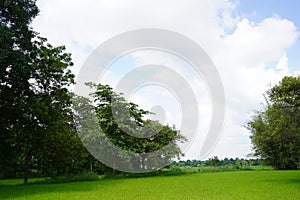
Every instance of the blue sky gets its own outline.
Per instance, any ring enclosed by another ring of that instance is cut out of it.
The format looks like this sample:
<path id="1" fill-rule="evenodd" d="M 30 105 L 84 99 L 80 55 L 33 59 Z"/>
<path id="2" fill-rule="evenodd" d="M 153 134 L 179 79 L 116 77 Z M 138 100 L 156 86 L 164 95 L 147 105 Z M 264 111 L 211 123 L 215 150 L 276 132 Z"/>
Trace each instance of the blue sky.
<path id="1" fill-rule="evenodd" d="M 300 25 L 300 13 L 299 15 L 300 2 L 297 0 L 240 0 L 238 4 L 237 11 L 240 15 L 256 21 L 260 21 L 265 18 L 270 17 L 274 14 L 276 14 L 284 18 L 286 18 L 292 21 L 299 27 Z M 253 15 L 253 11 L 255 11 L 256 15 Z"/>

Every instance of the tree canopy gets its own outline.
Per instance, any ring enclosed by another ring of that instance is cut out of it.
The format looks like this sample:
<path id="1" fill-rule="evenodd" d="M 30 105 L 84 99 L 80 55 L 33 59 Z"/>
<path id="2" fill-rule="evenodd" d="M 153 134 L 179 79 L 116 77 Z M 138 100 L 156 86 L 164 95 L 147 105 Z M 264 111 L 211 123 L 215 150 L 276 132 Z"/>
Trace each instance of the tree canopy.
<path id="1" fill-rule="evenodd" d="M 255 116 L 247 123 L 247 127 L 252 133 L 251 139 L 253 146 L 256 155 L 266 160 L 266 162 L 278 169 L 295 169 L 299 168 L 300 158 L 300 104 L 300 76 L 296 77 L 290 76 L 288 77 L 284 77 L 281 82 L 270 89 L 266 93 L 267 104 L 264 110 L 257 112 Z"/>
<path id="2" fill-rule="evenodd" d="M 76 137 L 72 123 L 72 113 L 70 108 L 71 102 L 71 96 L 67 87 L 74 83 L 74 76 L 69 69 L 73 64 L 71 61 L 71 55 L 65 52 L 65 46 L 54 47 L 47 43 L 46 39 L 41 37 L 31 29 L 30 24 L 34 17 L 36 17 L 39 11 L 35 4 L 35 0 L 5 0 L 0 2 L 0 68 L 0 124 L 1 128 L 0 135 L 0 173 L 6 175 L 10 173 L 15 175 L 18 168 L 22 169 L 24 176 L 24 181 L 26 184 L 30 171 L 30 167 L 35 164 L 39 164 L 40 168 L 46 169 L 46 159 L 48 164 L 47 171 L 52 170 L 51 165 L 57 169 L 62 166 L 61 171 L 65 171 L 67 167 L 71 167 L 71 164 L 65 165 L 68 159 L 72 160 L 76 154 L 59 156 L 64 151 L 58 151 L 63 149 L 68 153 L 77 148 L 74 147 Z"/>
<path id="3" fill-rule="evenodd" d="M 184 142 L 185 138 L 174 128 L 167 125 L 163 125 L 158 122 L 150 120 L 145 118 L 145 115 L 150 114 L 150 112 L 139 108 L 138 105 L 131 102 L 127 102 L 121 94 L 115 93 L 111 87 L 107 85 L 89 83 L 88 85 L 95 89 L 95 92 L 91 94 L 95 103 L 95 113 L 98 119 L 98 121 L 106 137 L 115 145 L 124 150 L 136 153 L 142 153 L 142 155 L 139 162 L 130 161 L 128 162 L 134 165 L 139 165 L 132 167 L 137 167 L 141 166 L 142 168 L 151 167 L 150 161 L 149 154 L 162 149 L 163 147 L 168 146 L 168 148 L 164 151 L 160 151 L 159 157 L 163 160 L 169 161 L 173 158 L 183 155 L 178 145 L 178 142 Z M 119 156 L 117 151 L 115 156 Z M 147 166 L 147 159 L 149 163 Z"/>

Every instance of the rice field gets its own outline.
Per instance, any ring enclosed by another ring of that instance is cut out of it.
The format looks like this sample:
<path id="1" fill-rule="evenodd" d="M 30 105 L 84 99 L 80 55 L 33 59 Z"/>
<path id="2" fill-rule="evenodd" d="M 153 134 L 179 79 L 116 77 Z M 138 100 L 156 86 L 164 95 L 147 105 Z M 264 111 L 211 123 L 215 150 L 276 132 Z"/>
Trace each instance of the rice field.
<path id="1" fill-rule="evenodd" d="M 22 180 L 0 180 L 0 199 L 53 199 L 57 200 L 74 199 L 82 200 L 87 199 L 181 199 L 262 199 L 266 200 L 285 199 L 300 199 L 300 171 L 279 171 L 273 170 L 271 171 L 244 171 L 216 172 L 189 174 L 174 176 L 160 176 L 139 178 L 103 179 L 98 181 L 48 184 L 44 183 L 31 183 L 27 185 L 22 185 Z"/>

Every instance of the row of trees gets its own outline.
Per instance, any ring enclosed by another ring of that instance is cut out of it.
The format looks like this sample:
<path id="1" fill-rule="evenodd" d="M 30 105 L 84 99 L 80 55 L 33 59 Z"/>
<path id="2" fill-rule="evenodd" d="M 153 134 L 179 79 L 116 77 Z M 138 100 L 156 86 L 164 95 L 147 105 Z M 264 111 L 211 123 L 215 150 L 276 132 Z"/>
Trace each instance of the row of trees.
<path id="1" fill-rule="evenodd" d="M 94 112 L 98 118 L 96 122 L 85 124 L 81 120 L 80 124 L 90 130 L 96 123 L 100 125 L 105 135 L 101 136 L 106 138 L 122 149 L 136 153 L 142 153 L 142 158 L 134 163 L 136 168 L 146 168 L 148 153 L 159 149 L 167 144 L 171 144 L 169 149 L 165 152 L 161 152 L 160 156 L 167 160 L 182 154 L 176 143 L 183 139 L 175 128 L 164 126 L 156 122 L 144 119 L 149 112 L 138 108 L 136 104 L 126 102 L 124 98 L 117 94 L 107 85 L 90 84 L 96 91 L 91 95 L 95 102 L 90 102 L 86 99 L 70 93 L 68 87 L 74 84 L 74 77 L 70 69 L 73 65 L 70 54 L 65 53 L 65 46 L 54 47 L 48 43 L 46 39 L 41 37 L 31 29 L 30 24 L 39 11 L 34 0 L 1 0 L 0 5 L 0 110 L 0 178 L 23 176 L 26 184 L 32 172 L 45 176 L 57 176 L 77 173 L 88 169 L 103 173 L 111 170 L 100 163 L 85 149 L 77 133 L 76 127 L 81 131 L 79 135 L 89 139 L 90 132 L 85 131 L 84 127 L 78 127 L 78 119 L 81 119 L 84 112 L 77 112 L 85 108 L 85 112 Z M 153 136 L 146 138 L 135 138 L 126 133 L 131 132 L 138 134 L 149 134 L 158 131 Z M 112 110 L 113 105 L 112 98 L 117 106 L 120 110 Z M 123 109 L 130 112 L 119 112 Z M 115 117 L 121 121 L 116 122 Z M 117 151 L 114 156 L 119 156 Z"/>

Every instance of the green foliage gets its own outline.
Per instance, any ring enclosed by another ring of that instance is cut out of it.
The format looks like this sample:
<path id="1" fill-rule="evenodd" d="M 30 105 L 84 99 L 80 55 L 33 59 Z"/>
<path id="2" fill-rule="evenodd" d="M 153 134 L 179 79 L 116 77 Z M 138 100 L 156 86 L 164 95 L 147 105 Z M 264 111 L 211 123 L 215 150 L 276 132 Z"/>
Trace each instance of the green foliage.
<path id="1" fill-rule="evenodd" d="M 216 167 L 220 161 L 218 157 L 216 156 L 215 156 L 209 159 L 209 161 L 210 165 L 214 167 Z"/>
<path id="2" fill-rule="evenodd" d="M 46 42 L 47 40 L 38 36 L 29 26 L 32 20 L 38 13 L 38 9 L 35 4 L 35 0 L 2 0 L 0 3 L 0 44 L 0 124 L 1 128 L 0 135 L 0 177 L 15 177 L 23 170 L 24 180 L 26 184 L 32 167 L 39 170 L 48 175 L 53 173 L 56 174 L 72 171 L 82 157 L 80 152 L 83 148 L 80 144 L 72 123 L 71 96 L 67 88 L 74 83 L 74 76 L 68 68 L 74 64 L 71 61 L 71 55 L 65 52 L 65 46 L 54 47 Z"/>
<path id="3" fill-rule="evenodd" d="M 27 81 L 31 76 L 28 63 L 29 63 L 31 59 L 29 55 L 34 49 L 31 40 L 36 34 L 27 26 L 38 13 L 38 9 L 35 5 L 35 1 L 30 1 L 18 0 L 14 1 L 2 0 L 0 3 L 0 85 L 0 125 L 1 129 L 0 134 L 0 176 L 14 176 L 19 162 L 17 156 L 16 156 L 19 150 L 14 147 L 18 144 L 12 145 L 12 141 L 20 134 L 20 131 L 25 123 L 30 123 L 23 118 L 31 111 L 29 110 L 26 104 L 31 103 L 27 97 L 28 95 L 26 88 L 30 87 Z M 25 104 L 23 103 L 23 99 L 27 103 Z"/>
<path id="4" fill-rule="evenodd" d="M 86 171 L 82 172 L 73 176 L 67 177 L 66 182 L 70 182 L 83 181 L 95 181 L 100 180 L 99 175 L 96 173 L 92 171 Z"/>
<path id="5" fill-rule="evenodd" d="M 161 169 L 146 173 L 132 173 L 120 172 L 116 174 L 107 174 L 105 175 L 105 179 L 114 179 L 131 178 L 140 178 L 144 177 L 163 176 L 169 176 L 182 175 L 191 173 L 195 173 L 198 171 L 189 171 L 179 167 L 168 167 L 170 168 L 165 168 Z"/>
<path id="6" fill-rule="evenodd" d="M 184 142 L 185 138 L 180 135 L 178 130 L 165 125 L 162 125 L 154 121 L 144 119 L 145 115 L 150 113 L 149 112 L 139 108 L 136 104 L 127 102 L 121 95 L 114 92 L 111 87 L 107 85 L 88 83 L 90 87 L 95 89 L 95 91 L 92 95 L 95 103 L 95 112 L 99 123 L 106 137 L 117 146 L 130 152 L 141 153 L 142 156 L 136 160 L 131 160 L 127 163 L 131 163 L 133 168 L 138 168 L 141 166 L 144 170 L 146 167 L 151 168 L 153 163 L 165 161 L 168 162 L 175 157 L 180 157 L 182 154 L 178 146 L 177 142 Z M 149 157 L 149 153 L 155 152 L 158 151 L 158 155 L 154 155 L 157 157 Z M 117 152 L 113 152 L 115 157 L 122 156 Z M 165 147 L 163 152 L 161 149 Z"/>
<path id="7" fill-rule="evenodd" d="M 262 111 L 257 112 L 255 116 L 248 123 L 246 127 L 250 130 L 252 134 L 251 138 L 255 154 L 266 160 L 267 163 L 279 169 L 296 169 L 299 167 L 300 159 L 300 115 L 300 77 L 284 77 L 280 83 L 266 92 L 267 96 L 267 107 Z"/>

